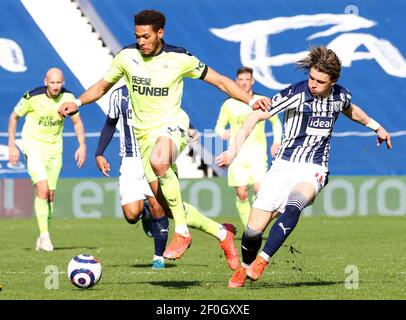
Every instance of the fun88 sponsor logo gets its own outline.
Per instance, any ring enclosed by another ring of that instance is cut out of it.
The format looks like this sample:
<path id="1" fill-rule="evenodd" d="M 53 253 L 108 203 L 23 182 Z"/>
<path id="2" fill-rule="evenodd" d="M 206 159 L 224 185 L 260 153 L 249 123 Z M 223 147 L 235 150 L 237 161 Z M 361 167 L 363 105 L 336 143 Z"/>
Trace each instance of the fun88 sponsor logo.
<path id="1" fill-rule="evenodd" d="M 330 135 L 334 123 L 334 119 L 333 117 L 321 116 L 310 116 L 309 120 L 307 125 L 306 134 L 311 135 L 323 136 L 327 136 Z"/>

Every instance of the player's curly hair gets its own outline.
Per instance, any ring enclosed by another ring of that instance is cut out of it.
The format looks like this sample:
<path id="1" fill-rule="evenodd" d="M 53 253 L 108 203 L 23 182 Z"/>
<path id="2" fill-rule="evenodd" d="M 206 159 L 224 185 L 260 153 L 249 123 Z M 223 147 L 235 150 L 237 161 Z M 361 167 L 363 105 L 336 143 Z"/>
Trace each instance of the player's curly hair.
<path id="1" fill-rule="evenodd" d="M 332 81 L 336 81 L 339 79 L 341 71 L 341 62 L 340 60 L 334 51 L 324 46 L 318 47 L 310 47 L 309 54 L 304 59 L 297 61 L 296 65 L 299 68 L 307 70 L 308 73 L 312 67 L 318 71 L 325 73 L 329 75 Z"/>
<path id="2" fill-rule="evenodd" d="M 157 32 L 159 29 L 164 28 L 166 21 L 165 15 L 160 12 L 156 10 L 144 10 L 134 15 L 134 24 L 137 25 L 151 25 L 153 30 L 153 31 Z"/>

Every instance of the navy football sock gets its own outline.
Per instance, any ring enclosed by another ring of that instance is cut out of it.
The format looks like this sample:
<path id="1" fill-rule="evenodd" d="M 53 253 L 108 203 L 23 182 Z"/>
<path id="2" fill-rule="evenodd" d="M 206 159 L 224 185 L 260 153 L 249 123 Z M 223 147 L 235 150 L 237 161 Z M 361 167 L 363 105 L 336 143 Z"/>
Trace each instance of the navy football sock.
<path id="1" fill-rule="evenodd" d="M 254 230 L 247 224 L 246 230 L 244 232 L 242 236 L 241 248 L 242 258 L 243 263 L 249 265 L 254 261 L 262 243 L 262 233 Z"/>
<path id="2" fill-rule="evenodd" d="M 289 196 L 287 204 L 285 207 L 285 211 L 276 221 L 270 229 L 268 238 L 264 246 L 263 250 L 269 257 L 273 256 L 294 229 L 300 217 L 301 212 L 307 204 L 307 200 L 301 193 L 295 192 Z"/>
<path id="3" fill-rule="evenodd" d="M 167 242 L 168 238 L 169 220 L 165 215 L 164 217 L 156 219 L 152 218 L 152 231 L 154 239 L 155 251 L 155 255 L 158 256 L 163 256 Z"/>

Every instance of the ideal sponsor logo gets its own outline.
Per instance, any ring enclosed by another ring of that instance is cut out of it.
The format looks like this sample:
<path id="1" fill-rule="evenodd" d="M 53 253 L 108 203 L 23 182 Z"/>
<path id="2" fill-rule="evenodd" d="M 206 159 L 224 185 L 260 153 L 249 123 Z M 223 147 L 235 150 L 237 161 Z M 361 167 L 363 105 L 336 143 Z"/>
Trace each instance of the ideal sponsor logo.
<path id="1" fill-rule="evenodd" d="M 310 135 L 327 136 L 330 134 L 334 123 L 334 119 L 335 118 L 331 117 L 311 116 L 313 117 L 310 117 L 307 125 L 306 134 Z"/>
<path id="2" fill-rule="evenodd" d="M 327 128 L 331 129 L 333 125 L 334 121 L 334 118 L 330 117 L 319 117 L 313 116 L 309 118 L 308 126 L 312 128 L 319 128 L 323 129 Z"/>

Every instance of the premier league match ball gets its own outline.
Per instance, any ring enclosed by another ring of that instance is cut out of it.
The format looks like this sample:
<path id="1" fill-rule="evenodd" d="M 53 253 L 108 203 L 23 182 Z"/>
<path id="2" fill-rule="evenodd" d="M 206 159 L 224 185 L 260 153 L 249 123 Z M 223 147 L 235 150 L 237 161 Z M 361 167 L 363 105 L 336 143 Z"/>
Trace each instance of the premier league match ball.
<path id="1" fill-rule="evenodd" d="M 99 261 L 93 256 L 85 254 L 81 254 L 72 258 L 68 265 L 67 273 L 68 277 L 72 284 L 79 288 L 89 288 L 97 284 L 100 279 L 102 275 L 102 267 Z"/>

